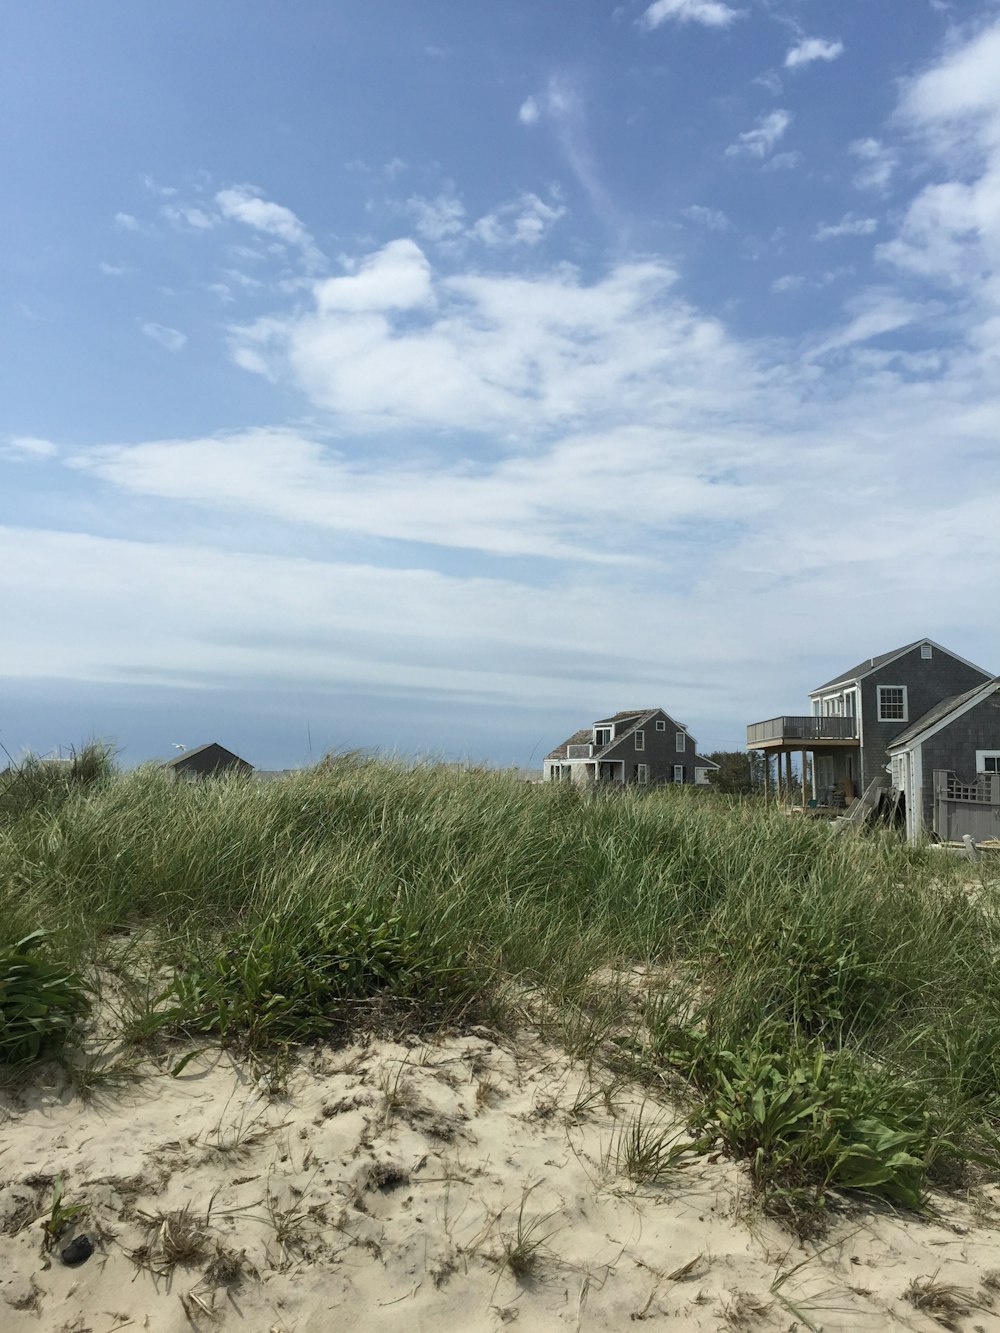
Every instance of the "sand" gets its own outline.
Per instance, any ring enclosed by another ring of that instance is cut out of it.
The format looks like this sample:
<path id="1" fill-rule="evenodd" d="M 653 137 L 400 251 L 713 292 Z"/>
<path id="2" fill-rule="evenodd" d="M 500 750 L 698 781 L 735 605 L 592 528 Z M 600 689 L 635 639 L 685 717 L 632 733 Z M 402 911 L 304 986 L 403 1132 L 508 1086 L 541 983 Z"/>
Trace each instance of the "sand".
<path id="1" fill-rule="evenodd" d="M 332 1330 L 618 1330 L 636 1325 L 680 1329 L 937 1329 L 1000 1330 L 990 1273 L 1000 1267 L 998 1194 L 989 1188 L 966 1201 L 936 1196 L 931 1221 L 872 1207 L 839 1212 L 823 1239 L 804 1244 L 755 1211 L 742 1170 L 728 1161 L 699 1159 L 656 1186 L 634 1184 L 618 1167 L 617 1141 L 637 1112 L 670 1128 L 673 1112 L 531 1038 L 508 1041 L 480 1031 L 439 1041 L 377 1042 L 315 1054 L 292 1065 L 278 1084 L 219 1050 L 204 1051 L 176 1077 L 157 1069 L 129 1090 L 86 1101 L 56 1083 L 5 1099 L 0 1136 L 0 1330 L 88 1331 L 241 1329 L 249 1333 L 328 1333 Z M 44 1226 L 60 1179 L 63 1206 L 85 1208 L 47 1250 Z M 95 1253 L 78 1268 L 64 1265 L 59 1252 L 78 1233 L 94 1239 Z"/>

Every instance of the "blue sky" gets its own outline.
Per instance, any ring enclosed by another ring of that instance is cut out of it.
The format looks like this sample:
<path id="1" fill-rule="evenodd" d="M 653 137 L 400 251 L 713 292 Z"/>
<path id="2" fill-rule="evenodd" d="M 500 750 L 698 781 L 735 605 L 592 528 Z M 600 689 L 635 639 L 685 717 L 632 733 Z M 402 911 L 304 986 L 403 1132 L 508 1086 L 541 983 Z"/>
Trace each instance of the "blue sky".
<path id="1" fill-rule="evenodd" d="M 532 763 L 573 728 L 622 707 L 662 705 L 690 727 L 704 750 L 739 746 L 746 721 L 804 708 L 806 691 L 857 659 L 927 635 L 1000 672 L 995 610 L 1000 559 L 1000 4 L 932 0 L 645 0 L 447 1 L 219 0 L 158 6 L 35 2 L 7 8 L 0 60 L 0 341 L 0 741 L 13 753 L 110 736 L 130 762 L 216 738 L 262 766 L 295 764 L 330 747 L 359 746 Z"/>

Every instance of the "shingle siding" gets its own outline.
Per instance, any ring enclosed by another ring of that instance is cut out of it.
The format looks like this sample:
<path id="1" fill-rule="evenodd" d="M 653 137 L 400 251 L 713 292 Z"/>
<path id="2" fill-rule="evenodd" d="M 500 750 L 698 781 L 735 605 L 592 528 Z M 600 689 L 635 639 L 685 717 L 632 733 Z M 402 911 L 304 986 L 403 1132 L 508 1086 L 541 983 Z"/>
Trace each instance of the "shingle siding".
<path id="1" fill-rule="evenodd" d="M 1000 750 L 1000 693 L 994 692 L 923 742 L 922 749 L 923 812 L 925 825 L 930 828 L 933 818 L 933 775 L 935 770 L 952 770 L 962 781 L 970 782 L 976 777 L 976 752 L 980 750 Z"/>
<path id="2" fill-rule="evenodd" d="M 916 644 L 910 651 L 860 681 L 863 732 L 861 788 L 883 773 L 889 760 L 887 749 L 889 744 L 915 721 L 946 697 L 960 694 L 989 679 L 987 674 L 958 660 L 942 649 L 934 647 L 930 659 L 921 658 L 921 644 Z M 878 721 L 878 686 L 905 686 L 907 691 L 907 720 L 887 722 Z"/>
<path id="3" fill-rule="evenodd" d="M 694 782 L 694 741 L 685 731 L 685 748 L 681 751 L 676 750 L 676 737 L 683 729 L 661 710 L 640 722 L 636 729 L 644 732 L 644 748 L 640 751 L 635 749 L 635 730 L 631 731 L 601 752 L 601 760 L 625 761 L 625 782 L 634 782 L 634 765 L 645 763 L 649 767 L 649 783 L 673 782 L 673 766 L 685 765 L 685 782 Z M 665 722 L 665 731 L 656 731 L 656 720 Z"/>

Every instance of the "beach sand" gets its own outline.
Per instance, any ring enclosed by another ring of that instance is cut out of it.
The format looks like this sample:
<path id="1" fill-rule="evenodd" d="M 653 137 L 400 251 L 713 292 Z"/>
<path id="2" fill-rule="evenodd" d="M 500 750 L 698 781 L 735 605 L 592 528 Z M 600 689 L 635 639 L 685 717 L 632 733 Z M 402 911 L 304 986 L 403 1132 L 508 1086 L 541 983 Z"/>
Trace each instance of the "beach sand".
<path id="1" fill-rule="evenodd" d="M 592 1072 L 532 1037 L 508 1041 L 481 1030 L 436 1041 L 379 1041 L 305 1056 L 289 1067 L 279 1085 L 221 1050 L 201 1052 L 178 1074 L 157 1070 L 123 1093 L 99 1094 L 86 1103 L 56 1080 L 5 1099 L 0 1144 L 0 1329 L 104 1333 L 125 1329 L 166 1333 L 227 1327 L 253 1333 L 328 1333 L 332 1330 L 595 1330 L 647 1325 L 679 1329 L 1000 1329 L 990 1271 L 1000 1268 L 1000 1196 L 991 1186 L 965 1201 L 936 1195 L 930 1220 L 875 1207 L 839 1210 L 823 1238 L 803 1243 L 756 1211 L 742 1168 L 724 1160 L 696 1159 L 655 1186 L 634 1184 L 620 1169 L 619 1141 L 641 1107 L 645 1122 L 671 1128 L 674 1113 L 596 1068 Z M 60 1181 L 63 1208 L 84 1208 L 48 1250 L 44 1226 Z M 94 1254 L 78 1268 L 64 1265 L 59 1252 L 79 1233 L 95 1241 Z"/>

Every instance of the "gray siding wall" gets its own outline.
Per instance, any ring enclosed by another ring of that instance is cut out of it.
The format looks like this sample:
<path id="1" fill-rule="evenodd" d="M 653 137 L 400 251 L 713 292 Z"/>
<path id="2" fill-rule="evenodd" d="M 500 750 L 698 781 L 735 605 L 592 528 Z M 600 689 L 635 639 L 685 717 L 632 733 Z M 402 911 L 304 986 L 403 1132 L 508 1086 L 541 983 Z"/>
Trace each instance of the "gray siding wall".
<path id="1" fill-rule="evenodd" d="M 683 750 L 676 749 L 676 734 L 683 730 L 666 713 L 659 712 L 639 727 L 644 733 L 644 751 L 635 750 L 634 733 L 616 741 L 601 754 L 601 761 L 625 761 L 625 782 L 633 783 L 635 765 L 644 763 L 648 765 L 650 783 L 673 781 L 673 766 L 682 764 L 685 770 L 684 783 L 693 783 L 695 778 L 696 743 L 686 732 Z M 656 720 L 665 722 L 665 731 L 656 731 Z"/>
<path id="2" fill-rule="evenodd" d="M 944 698 L 960 694 L 989 679 L 987 675 L 959 661 L 935 646 L 931 660 L 924 660 L 918 647 L 863 679 L 860 684 L 863 733 L 861 788 L 865 787 L 878 775 L 890 781 L 884 769 L 888 762 L 887 746 L 897 736 Z M 878 722 L 878 686 L 903 686 L 907 687 L 908 721 Z M 925 772 L 930 772 L 925 759 Z"/>
<path id="3" fill-rule="evenodd" d="M 929 828 L 933 822 L 933 772 L 938 769 L 953 771 L 963 782 L 972 782 L 976 774 L 976 750 L 1000 750 L 1000 693 L 994 693 L 927 740 L 922 744 L 923 806 L 925 826 Z"/>

